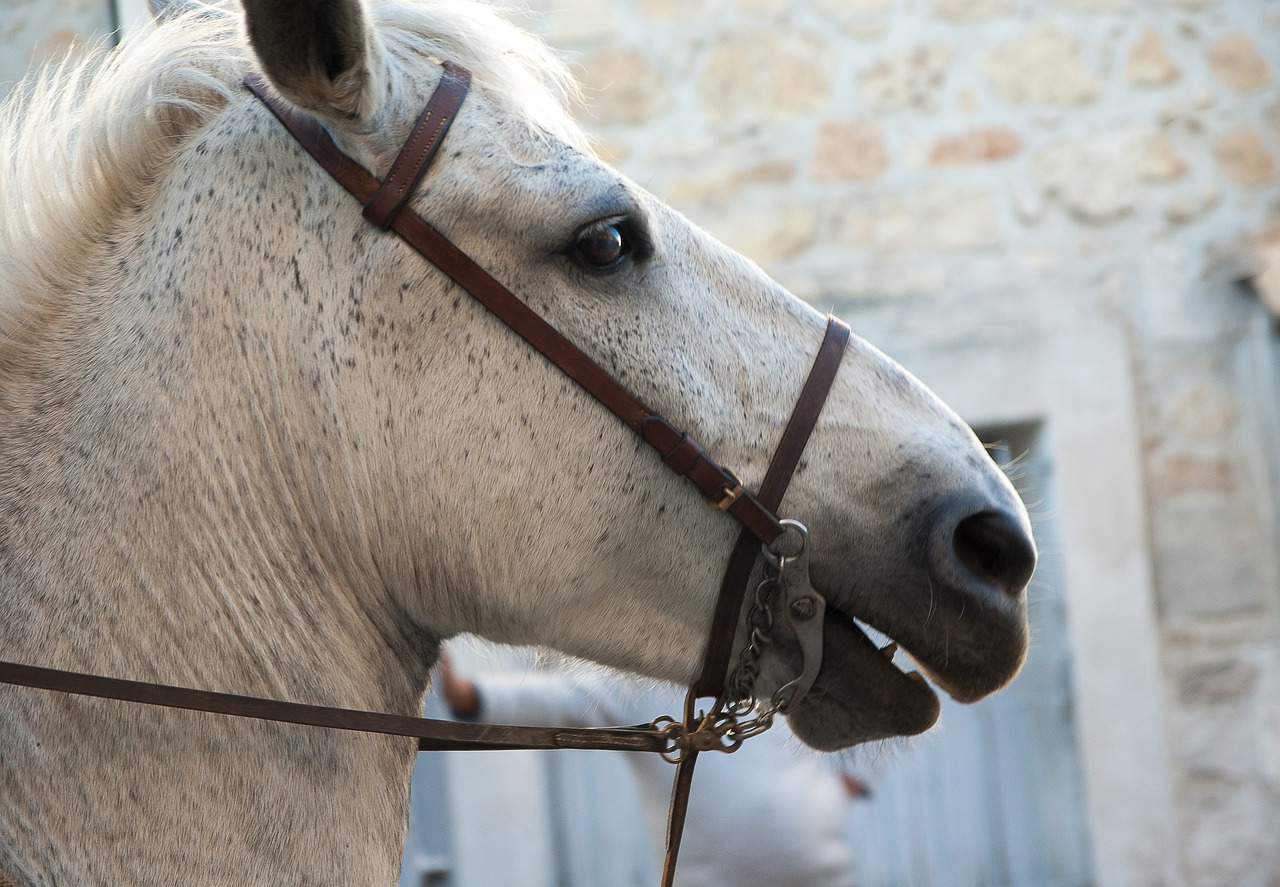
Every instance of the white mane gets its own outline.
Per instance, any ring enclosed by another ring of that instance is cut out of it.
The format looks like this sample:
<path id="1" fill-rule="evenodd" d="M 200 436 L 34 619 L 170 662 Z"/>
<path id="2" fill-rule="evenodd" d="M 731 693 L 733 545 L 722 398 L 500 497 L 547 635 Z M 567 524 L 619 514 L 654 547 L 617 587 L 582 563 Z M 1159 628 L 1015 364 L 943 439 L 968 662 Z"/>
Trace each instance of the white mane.
<path id="1" fill-rule="evenodd" d="M 76 286 L 101 245 L 109 241 L 122 215 L 146 205 L 179 145 L 220 111 L 235 93 L 252 60 L 241 18 L 206 8 L 192 10 L 163 25 L 147 27 L 113 50 L 105 45 L 26 76 L 0 108 L 0 193 L 6 203 L 0 217 L 0 345 L 10 344 L 32 316 L 57 304 L 58 295 Z M 476 81 L 501 106 L 524 115 L 554 137 L 582 146 L 587 140 L 565 108 L 578 93 L 566 67 L 546 45 L 508 23 L 486 4 L 453 0 L 418 0 L 375 7 L 380 36 L 394 65 L 426 57 L 451 60 L 470 68 Z"/>

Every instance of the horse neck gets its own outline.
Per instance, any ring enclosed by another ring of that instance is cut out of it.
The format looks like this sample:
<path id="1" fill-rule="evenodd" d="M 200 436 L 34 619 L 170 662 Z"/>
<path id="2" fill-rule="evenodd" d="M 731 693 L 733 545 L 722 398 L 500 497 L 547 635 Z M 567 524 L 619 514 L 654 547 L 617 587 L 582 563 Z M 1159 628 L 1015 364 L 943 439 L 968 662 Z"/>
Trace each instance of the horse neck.
<path id="1" fill-rule="evenodd" d="M 272 408 L 281 386 L 243 372 L 242 352 L 256 346 L 235 323 L 212 324 L 199 336 L 178 324 L 138 322 L 145 301 L 133 294 L 85 289 L 23 355 L 27 373 L 0 378 L 0 648 L 9 660 L 224 691 L 411 714 L 419 712 L 432 639 L 405 625 L 371 563 L 372 557 L 323 534 L 315 512 L 354 507 L 333 499 L 341 479 L 319 490 L 312 476 L 286 473 L 289 419 Z M 85 848 L 85 853 L 50 860 L 16 846 L 9 851 L 71 883 L 126 883 L 150 866 L 150 882 L 300 883 L 329 881 L 348 864 L 362 867 L 334 883 L 389 883 L 397 865 L 414 750 L 411 741 L 376 740 L 148 710 L 120 704 L 90 705 L 73 699 L 11 694 L 0 699 L 12 728 L 0 741 L 0 794 L 14 800 L 0 816 L 0 834 L 38 834 L 42 846 Z M 157 852 L 119 863 L 130 871 L 78 868 L 97 864 L 92 844 L 112 833 L 112 819 L 149 819 L 135 827 L 168 848 L 185 847 L 201 869 L 188 879 Z M 212 847 L 245 833 L 306 835 L 228 856 Z M 48 819 L 41 796 L 94 799 Z M 207 841 L 182 833 L 194 820 Z M 368 847 L 368 855 L 341 853 L 351 846 Z M 178 329 L 189 348 L 174 347 Z"/>

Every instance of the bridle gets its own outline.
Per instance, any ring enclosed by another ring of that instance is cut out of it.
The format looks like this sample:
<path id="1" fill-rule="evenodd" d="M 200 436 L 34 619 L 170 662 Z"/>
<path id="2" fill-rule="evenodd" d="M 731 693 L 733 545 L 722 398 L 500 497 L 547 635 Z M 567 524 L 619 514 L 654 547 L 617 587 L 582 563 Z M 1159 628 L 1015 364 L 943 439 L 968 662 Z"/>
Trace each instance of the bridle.
<path id="1" fill-rule="evenodd" d="M 693 483 L 712 505 L 743 525 L 722 581 L 701 673 L 689 692 L 681 720 L 664 716 L 647 725 L 611 728 L 524 727 L 453 722 L 285 702 L 0 662 L 0 682 L 76 694 L 328 728 L 416 737 L 421 750 L 578 748 L 657 752 L 676 764 L 662 885 L 669 887 L 674 876 L 694 764 L 700 751 L 733 751 L 746 739 L 768 728 L 776 715 L 788 713 L 811 687 L 821 662 L 824 601 L 809 582 L 807 528 L 795 521 L 778 519 L 776 513 L 835 378 L 849 338 L 848 326 L 829 316 L 825 336 L 758 491 L 747 491 L 733 473 L 716 463 L 690 435 L 678 431 L 623 387 L 606 371 L 405 204 L 434 157 L 470 86 L 470 72 L 446 61 L 441 80 L 384 180 L 380 181 L 340 150 L 316 120 L 297 114 L 270 95 L 262 80 L 252 73 L 244 81 L 310 155 L 364 206 L 364 217 L 376 227 L 392 231 L 466 291 L 652 446 L 669 469 Z M 764 705 L 758 705 L 753 691 L 761 660 L 783 627 L 803 654 L 801 673 L 778 689 Z M 763 579 L 757 584 L 747 617 L 749 640 L 731 673 L 729 667 L 736 630 L 754 570 L 763 555 Z M 714 697 L 710 710 L 694 712 L 698 698 Z"/>

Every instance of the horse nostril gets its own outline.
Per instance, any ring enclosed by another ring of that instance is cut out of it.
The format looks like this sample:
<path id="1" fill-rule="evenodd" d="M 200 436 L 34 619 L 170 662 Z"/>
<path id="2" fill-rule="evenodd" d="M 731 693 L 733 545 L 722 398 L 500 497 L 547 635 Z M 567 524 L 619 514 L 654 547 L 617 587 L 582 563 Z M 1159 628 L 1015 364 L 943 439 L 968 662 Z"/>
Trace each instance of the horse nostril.
<path id="1" fill-rule="evenodd" d="M 1023 525 L 1004 512 L 986 511 L 964 518 L 956 527 L 953 538 L 954 553 L 962 565 L 977 577 L 993 584 L 1009 595 L 1020 594 L 1030 579 L 1036 565 L 1036 553 L 1034 544 Z"/>

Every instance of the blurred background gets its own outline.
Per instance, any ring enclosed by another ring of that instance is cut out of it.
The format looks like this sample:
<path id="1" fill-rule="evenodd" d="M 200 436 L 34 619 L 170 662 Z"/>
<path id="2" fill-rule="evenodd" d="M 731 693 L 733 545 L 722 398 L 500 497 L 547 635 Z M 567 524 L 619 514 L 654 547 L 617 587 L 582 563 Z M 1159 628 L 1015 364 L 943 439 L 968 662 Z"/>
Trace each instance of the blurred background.
<path id="1" fill-rule="evenodd" d="M 598 137 L 601 154 L 823 310 L 833 310 L 929 384 L 992 444 L 1029 503 L 1044 559 L 1032 589 L 1033 650 L 1027 669 L 1009 690 L 972 708 L 946 706 L 939 727 L 920 739 L 856 753 L 847 764 L 872 784 L 873 796 L 852 802 L 849 830 L 862 886 L 874 887 L 1277 887 L 1280 883 L 1280 144 L 1280 2 L 1269 0 L 536 0 L 516 18 L 566 53 L 588 90 L 582 121 Z M 605 754 L 421 755 L 403 885 L 636 885 L 656 883 L 622 764 Z M 32 64 L 137 25 L 142 0 L 4 0 L 0 5 L 0 95 Z M 477 672 L 560 668 L 533 655 L 470 642 L 457 648 L 458 664 Z"/>

